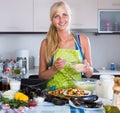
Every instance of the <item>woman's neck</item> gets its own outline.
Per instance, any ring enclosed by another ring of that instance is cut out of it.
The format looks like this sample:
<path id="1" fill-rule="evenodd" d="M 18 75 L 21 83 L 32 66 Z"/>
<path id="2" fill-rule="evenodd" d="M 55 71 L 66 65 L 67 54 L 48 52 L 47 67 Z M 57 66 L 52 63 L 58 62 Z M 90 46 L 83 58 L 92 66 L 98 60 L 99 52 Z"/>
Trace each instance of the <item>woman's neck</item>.
<path id="1" fill-rule="evenodd" d="M 69 31 L 66 31 L 62 32 L 58 32 L 58 33 L 60 40 L 60 41 L 64 41 L 69 40 L 71 36 L 71 32 Z"/>

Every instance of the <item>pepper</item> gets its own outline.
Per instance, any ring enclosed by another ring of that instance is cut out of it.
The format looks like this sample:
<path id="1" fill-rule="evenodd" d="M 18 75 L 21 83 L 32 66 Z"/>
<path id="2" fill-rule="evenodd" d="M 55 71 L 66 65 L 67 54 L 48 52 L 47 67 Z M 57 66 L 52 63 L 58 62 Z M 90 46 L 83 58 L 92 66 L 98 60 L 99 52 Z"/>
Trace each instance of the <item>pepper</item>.
<path id="1" fill-rule="evenodd" d="M 18 100 L 26 102 L 29 100 L 29 97 L 23 93 L 21 92 L 17 92 L 14 96 L 15 99 Z"/>

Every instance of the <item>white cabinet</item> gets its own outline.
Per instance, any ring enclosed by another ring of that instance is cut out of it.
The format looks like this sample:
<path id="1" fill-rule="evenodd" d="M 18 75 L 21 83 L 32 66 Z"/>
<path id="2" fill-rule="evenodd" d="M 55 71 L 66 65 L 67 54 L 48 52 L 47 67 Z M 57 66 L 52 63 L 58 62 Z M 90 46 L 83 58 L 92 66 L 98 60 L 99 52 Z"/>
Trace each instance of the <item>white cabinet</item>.
<path id="1" fill-rule="evenodd" d="M 64 0 L 70 5 L 72 12 L 72 23 L 71 28 L 74 29 L 97 29 L 97 0 L 74 0 L 76 1 L 72 0 Z M 59 0 L 34 0 L 34 31 L 37 32 L 44 32 L 48 31 L 50 23 L 50 17 L 49 19 L 50 9 L 51 5 L 55 2 Z"/>
<path id="2" fill-rule="evenodd" d="M 98 0 L 98 8 L 101 9 L 120 9 L 120 0 Z"/>
<path id="3" fill-rule="evenodd" d="M 97 29 L 97 7 L 98 9 L 97 4 L 97 0 L 74 0 L 76 1 L 72 0 L 66 0 L 70 6 L 72 11 L 72 29 Z"/>
<path id="4" fill-rule="evenodd" d="M 0 32 L 29 32 L 33 31 L 33 0 L 0 0 Z"/>

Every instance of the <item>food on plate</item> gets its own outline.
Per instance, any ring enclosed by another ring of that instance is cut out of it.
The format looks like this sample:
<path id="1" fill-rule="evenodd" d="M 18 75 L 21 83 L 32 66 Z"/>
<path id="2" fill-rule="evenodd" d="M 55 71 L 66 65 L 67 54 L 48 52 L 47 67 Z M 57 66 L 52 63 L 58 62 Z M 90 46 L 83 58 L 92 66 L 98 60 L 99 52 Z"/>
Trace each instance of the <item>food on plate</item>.
<path id="1" fill-rule="evenodd" d="M 82 90 L 75 88 L 69 88 L 66 93 L 69 95 L 73 95 L 80 96 L 86 95 L 85 94 L 84 90 Z"/>
<path id="2" fill-rule="evenodd" d="M 65 89 L 60 88 L 56 89 L 52 91 L 48 91 L 48 94 L 57 95 L 62 95 L 66 89 Z"/>
<path id="3" fill-rule="evenodd" d="M 79 64 L 81 63 L 77 64 L 74 64 L 70 67 L 77 72 L 82 72 L 83 68 L 87 65 L 83 64 Z"/>

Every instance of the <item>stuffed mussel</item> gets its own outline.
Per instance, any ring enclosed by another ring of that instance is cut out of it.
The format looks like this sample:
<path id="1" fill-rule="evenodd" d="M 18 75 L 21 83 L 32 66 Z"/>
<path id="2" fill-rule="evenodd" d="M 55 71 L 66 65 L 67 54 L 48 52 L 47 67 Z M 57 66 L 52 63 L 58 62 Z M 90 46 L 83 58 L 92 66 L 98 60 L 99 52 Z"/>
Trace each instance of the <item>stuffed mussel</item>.
<path id="1" fill-rule="evenodd" d="M 100 101 L 101 102 L 96 102 L 97 99 L 98 101 L 98 96 L 96 95 L 90 95 L 90 96 L 76 97 L 74 97 L 70 98 L 70 100 L 76 107 L 87 108 L 98 108 L 102 107 L 103 103 Z"/>

